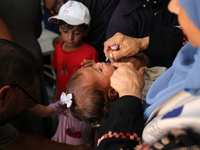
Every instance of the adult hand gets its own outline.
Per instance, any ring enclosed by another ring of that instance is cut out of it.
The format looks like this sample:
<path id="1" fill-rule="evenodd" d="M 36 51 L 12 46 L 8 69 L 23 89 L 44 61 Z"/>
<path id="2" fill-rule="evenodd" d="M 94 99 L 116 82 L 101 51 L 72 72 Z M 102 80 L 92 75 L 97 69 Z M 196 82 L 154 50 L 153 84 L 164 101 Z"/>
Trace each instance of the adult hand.
<path id="1" fill-rule="evenodd" d="M 118 68 L 114 71 L 114 72 L 110 79 L 111 83 L 111 86 L 119 93 L 119 97 L 125 96 L 126 95 L 130 95 L 135 96 L 141 99 L 142 95 L 142 91 L 144 86 L 144 82 L 143 75 L 146 69 L 146 67 L 143 67 L 139 69 L 139 71 L 135 68 L 133 64 L 129 62 L 127 63 L 120 63 L 115 62 L 115 63 L 111 64 Z"/>
<path id="2" fill-rule="evenodd" d="M 115 60 L 119 59 L 123 57 L 127 57 L 132 56 L 138 53 L 138 52 L 147 48 L 149 43 L 149 37 L 141 38 L 135 38 L 121 34 L 122 33 L 116 33 L 116 34 L 105 42 L 104 43 L 104 52 L 106 56 L 106 57 L 115 59 Z M 109 53 L 109 48 L 114 45 L 119 45 L 119 49 L 120 50 Z"/>

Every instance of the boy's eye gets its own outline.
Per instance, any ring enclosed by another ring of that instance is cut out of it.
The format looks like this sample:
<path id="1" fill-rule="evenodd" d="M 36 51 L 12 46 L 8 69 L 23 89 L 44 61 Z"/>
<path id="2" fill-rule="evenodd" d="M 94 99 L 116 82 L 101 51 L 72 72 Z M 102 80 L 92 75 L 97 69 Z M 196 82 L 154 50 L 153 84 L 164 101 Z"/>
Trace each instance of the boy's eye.
<path id="1" fill-rule="evenodd" d="M 102 69 L 99 68 L 100 71 L 103 72 Z"/>
<path id="2" fill-rule="evenodd" d="M 76 32 L 73 34 L 77 35 L 80 35 L 80 32 Z"/>
<path id="3" fill-rule="evenodd" d="M 68 33 L 68 31 L 67 30 L 63 30 L 64 33 Z"/>

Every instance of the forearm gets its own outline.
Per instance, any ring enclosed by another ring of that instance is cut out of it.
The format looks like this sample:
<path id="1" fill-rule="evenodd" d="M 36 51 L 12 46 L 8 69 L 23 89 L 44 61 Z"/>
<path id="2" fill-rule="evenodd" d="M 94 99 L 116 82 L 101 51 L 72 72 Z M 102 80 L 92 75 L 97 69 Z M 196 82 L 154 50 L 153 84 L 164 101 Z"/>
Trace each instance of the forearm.
<path id="1" fill-rule="evenodd" d="M 14 41 L 12 36 L 7 26 L 4 21 L 0 18 L 0 26 L 1 24 L 0 31 L 0 39 L 6 39 L 12 41 Z"/>
<path id="2" fill-rule="evenodd" d="M 45 0 L 45 6 L 47 10 L 49 10 L 53 9 L 54 6 L 56 2 L 56 0 Z"/>
<path id="3" fill-rule="evenodd" d="M 142 51 L 147 49 L 149 45 L 149 36 L 145 36 L 147 37 L 141 38 L 139 39 L 140 43 L 140 47 L 139 51 Z"/>
<path id="4" fill-rule="evenodd" d="M 54 103 L 58 101 L 58 83 L 56 78 L 55 87 L 53 101 Z"/>
<path id="5" fill-rule="evenodd" d="M 142 111 L 141 100 L 133 96 L 124 96 L 116 101 L 116 102 L 112 103 L 109 115 L 109 117 L 104 120 L 101 125 L 99 131 L 99 145 L 97 149 L 105 149 L 103 150 L 112 149 L 118 149 L 122 148 L 122 149 L 126 148 L 132 149 L 138 144 L 141 142 L 141 136 L 143 128 L 143 120 Z M 130 145 L 130 148 L 125 146 Z"/>
<path id="6" fill-rule="evenodd" d="M 48 117 L 54 115 L 54 111 L 52 107 L 48 106 L 40 105 L 42 104 L 38 104 L 36 105 L 32 108 L 28 108 L 28 110 L 37 115 L 41 117 Z"/>

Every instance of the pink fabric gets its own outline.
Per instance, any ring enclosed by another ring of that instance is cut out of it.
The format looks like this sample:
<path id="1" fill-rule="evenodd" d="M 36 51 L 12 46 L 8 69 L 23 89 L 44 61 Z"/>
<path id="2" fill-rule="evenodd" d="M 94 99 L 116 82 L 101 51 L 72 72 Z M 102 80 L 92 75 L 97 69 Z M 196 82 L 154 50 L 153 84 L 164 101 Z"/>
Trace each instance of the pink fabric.
<path id="1" fill-rule="evenodd" d="M 66 116 L 62 113 L 60 108 L 58 106 L 60 105 L 58 105 L 60 101 L 57 102 L 49 105 L 50 106 L 55 110 L 55 115 L 57 115 L 59 119 L 59 121 L 56 133 L 55 134 L 52 138 L 52 140 L 53 140 L 60 143 L 64 143 L 72 145 L 80 145 L 93 146 L 93 139 L 92 128 L 90 124 L 83 122 L 85 121 L 80 121 L 73 117 L 69 111 L 67 112 L 67 116 Z M 70 130 L 71 133 L 81 132 L 81 134 L 80 138 L 69 136 L 67 133 L 66 135 L 66 130 Z"/>

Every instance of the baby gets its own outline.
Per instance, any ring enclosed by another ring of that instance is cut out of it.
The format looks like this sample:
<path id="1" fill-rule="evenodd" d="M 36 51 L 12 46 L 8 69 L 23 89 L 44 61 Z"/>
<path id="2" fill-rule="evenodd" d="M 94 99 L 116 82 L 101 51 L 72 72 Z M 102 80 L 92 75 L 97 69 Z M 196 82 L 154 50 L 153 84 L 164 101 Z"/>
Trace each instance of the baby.
<path id="1" fill-rule="evenodd" d="M 90 123 L 94 125 L 100 124 L 103 119 L 108 115 L 109 111 L 110 103 L 114 101 L 118 98 L 118 94 L 110 85 L 110 78 L 115 70 L 115 69 L 110 63 L 106 63 L 102 62 L 104 63 L 97 63 L 92 66 L 93 67 L 82 68 L 76 71 L 72 76 L 67 86 L 67 92 L 68 94 L 72 93 L 72 103 L 70 108 L 69 108 L 72 114 L 77 118 L 81 120 L 83 120 Z M 148 69 L 144 77 L 148 83 L 148 87 L 144 87 L 145 91 L 143 99 L 145 99 L 146 93 L 148 90 L 153 81 L 156 78 L 166 70 L 165 68 L 161 67 L 157 68 L 152 68 Z M 151 80 L 151 74 L 155 74 Z M 148 81 L 152 80 L 152 82 L 151 83 Z"/>

